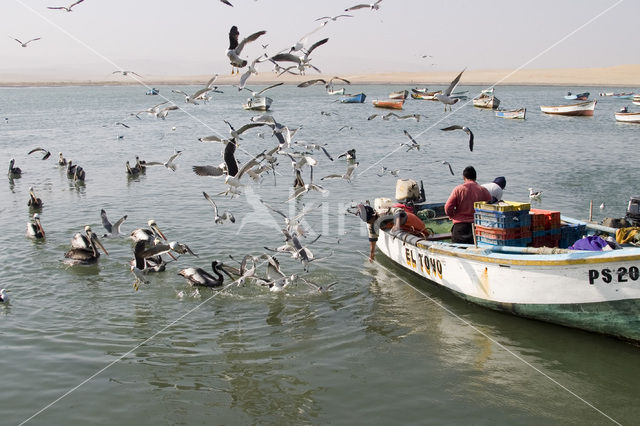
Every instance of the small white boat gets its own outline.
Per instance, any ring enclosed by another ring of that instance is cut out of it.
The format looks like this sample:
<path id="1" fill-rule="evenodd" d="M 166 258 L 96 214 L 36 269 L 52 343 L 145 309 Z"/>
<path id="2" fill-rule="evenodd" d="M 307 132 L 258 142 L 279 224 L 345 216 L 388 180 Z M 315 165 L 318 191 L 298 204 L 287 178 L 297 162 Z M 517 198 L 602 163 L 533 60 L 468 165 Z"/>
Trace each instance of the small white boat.
<path id="1" fill-rule="evenodd" d="M 403 91 L 398 91 L 392 92 L 387 96 L 391 99 L 407 99 L 409 93 L 408 90 L 401 90 Z"/>
<path id="2" fill-rule="evenodd" d="M 273 101 L 271 98 L 264 96 L 258 96 L 252 97 L 247 99 L 247 103 L 242 105 L 245 110 L 268 111 Z"/>
<path id="3" fill-rule="evenodd" d="M 597 101 L 593 99 L 592 101 L 584 102 L 573 104 L 568 105 L 548 106 L 540 106 L 542 112 L 548 114 L 560 115 L 575 116 L 593 116 L 595 108 Z"/>
<path id="4" fill-rule="evenodd" d="M 449 290 L 459 297 L 482 306 L 520 316 L 613 336 L 633 342 L 640 342 L 640 317 L 637 313 L 640 308 L 640 248 L 626 245 L 621 249 L 605 251 L 591 251 L 493 245 L 454 244 L 444 239 L 446 235 L 437 233 L 426 239 L 404 232 L 393 233 L 389 230 L 380 230 L 376 248 L 397 265 L 416 274 L 417 279 L 422 279 Z M 433 211 L 435 218 L 444 215 L 443 203 L 421 206 Z M 565 221 L 571 221 L 587 228 L 591 225 L 564 217 Z M 434 221 L 425 223 L 431 228 Z"/>
<path id="5" fill-rule="evenodd" d="M 481 95 L 473 99 L 473 105 L 476 107 L 481 108 L 494 109 L 498 108 L 500 104 L 500 100 L 492 94 L 488 94 L 483 92 Z M 490 89 L 492 93 L 493 93 L 493 89 Z"/>
<path id="6" fill-rule="evenodd" d="M 617 112 L 616 111 L 615 116 L 616 121 L 620 122 L 635 123 L 640 123 L 640 112 Z"/>
<path id="7" fill-rule="evenodd" d="M 634 95 L 634 97 L 632 99 L 632 103 L 636 105 L 640 105 L 640 95 Z"/>
<path id="8" fill-rule="evenodd" d="M 526 108 L 520 108 L 518 109 L 514 109 L 510 110 L 504 109 L 497 109 L 495 112 L 496 117 L 511 119 L 525 119 L 526 117 Z"/>
<path id="9" fill-rule="evenodd" d="M 345 94 L 345 88 L 340 88 L 342 89 L 335 90 L 331 89 L 327 89 L 327 94 L 332 95 L 341 95 Z"/>

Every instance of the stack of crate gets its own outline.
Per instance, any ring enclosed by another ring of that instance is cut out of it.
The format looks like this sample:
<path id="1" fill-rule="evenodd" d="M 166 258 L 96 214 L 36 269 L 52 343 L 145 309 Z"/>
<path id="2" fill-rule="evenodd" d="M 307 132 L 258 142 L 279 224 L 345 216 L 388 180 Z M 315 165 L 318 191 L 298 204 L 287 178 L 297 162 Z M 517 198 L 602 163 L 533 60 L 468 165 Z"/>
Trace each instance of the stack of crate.
<path id="1" fill-rule="evenodd" d="M 477 202 L 474 204 L 475 210 L 474 218 L 476 239 L 479 244 L 497 245 L 506 246 L 520 246 L 525 247 L 532 241 L 530 228 L 531 220 L 529 212 L 530 208 L 530 203 L 523 203 L 504 201 L 492 204 L 484 202 Z"/>
<path id="2" fill-rule="evenodd" d="M 582 224 L 563 224 L 560 229 L 560 233 L 561 237 L 558 247 L 563 248 L 567 248 L 574 244 L 578 240 L 582 238 L 586 232 L 586 225 Z"/>
<path id="3" fill-rule="evenodd" d="M 532 247 L 558 247 L 561 239 L 561 215 L 559 211 L 554 211 L 538 209 L 530 209 L 532 238 Z"/>

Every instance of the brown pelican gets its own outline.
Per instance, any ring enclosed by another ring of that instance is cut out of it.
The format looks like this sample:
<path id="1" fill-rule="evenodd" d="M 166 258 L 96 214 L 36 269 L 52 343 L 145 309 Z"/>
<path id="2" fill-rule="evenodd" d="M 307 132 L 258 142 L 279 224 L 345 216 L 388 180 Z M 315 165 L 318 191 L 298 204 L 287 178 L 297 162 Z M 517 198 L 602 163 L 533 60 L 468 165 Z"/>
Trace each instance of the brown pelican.
<path id="1" fill-rule="evenodd" d="M 3 288 L 1 289 L 0 290 L 0 303 L 9 303 L 10 299 L 9 295 L 6 293 L 9 291 Z"/>
<path id="2" fill-rule="evenodd" d="M 59 152 L 59 158 L 58 163 L 60 166 L 64 166 L 67 165 L 67 161 L 63 156 L 62 152 Z"/>
<path id="3" fill-rule="evenodd" d="M 85 178 L 85 172 L 83 168 L 79 166 L 77 166 L 76 165 L 75 170 L 73 177 L 74 182 L 75 181 L 79 181 L 84 182 Z"/>
<path id="4" fill-rule="evenodd" d="M 204 270 L 200 268 L 186 268 L 179 271 L 178 274 L 184 277 L 191 285 L 209 287 L 219 287 L 223 285 L 224 278 L 220 271 L 224 272 L 227 275 L 233 280 L 230 274 L 223 269 L 223 264 L 214 260 L 211 264 L 212 270 L 216 277 L 215 277 Z"/>
<path id="5" fill-rule="evenodd" d="M 134 248 L 134 258 L 130 264 L 130 268 L 136 279 L 133 284 L 135 290 L 137 291 L 139 283 L 150 283 L 144 276 L 144 274 L 151 271 L 158 272 L 164 271 L 165 267 L 165 263 L 162 261 L 161 254 L 168 253 L 173 249 L 170 245 L 164 244 L 158 244 L 151 246 L 144 240 L 138 240 Z"/>
<path id="6" fill-rule="evenodd" d="M 149 228 L 140 228 L 135 230 L 131 232 L 130 237 L 136 242 L 140 241 L 144 241 L 150 243 L 154 241 L 157 236 L 161 238 L 166 241 L 167 239 L 164 235 L 159 229 L 155 220 L 151 219 L 148 223 Z"/>
<path id="7" fill-rule="evenodd" d="M 30 198 L 27 205 L 32 209 L 38 209 L 42 208 L 43 204 L 42 200 L 35 195 L 33 187 L 29 187 L 29 192 Z"/>
<path id="8" fill-rule="evenodd" d="M 15 161 L 16 160 L 12 158 L 10 161 L 9 165 L 8 174 L 10 178 L 17 178 L 21 177 L 21 173 L 22 173 L 21 169 L 18 167 L 14 167 Z"/>
<path id="9" fill-rule="evenodd" d="M 100 255 L 98 248 L 100 248 L 104 253 L 108 255 L 108 252 L 100 242 L 97 237 L 92 231 L 90 226 L 85 226 L 85 235 L 76 234 L 72 240 L 72 247 L 69 251 L 65 253 L 65 258 L 70 259 L 70 263 L 75 264 L 91 264 L 96 263 Z M 86 247 L 78 247 L 74 245 L 78 240 L 82 240 Z"/>
<path id="10" fill-rule="evenodd" d="M 140 174 L 142 170 L 143 169 L 137 165 L 139 164 L 137 164 L 132 168 L 130 165 L 129 161 L 127 161 L 126 164 L 126 171 L 129 176 L 136 176 Z"/>
<path id="11" fill-rule="evenodd" d="M 41 239 L 45 238 L 45 233 L 42 226 L 40 222 L 39 213 L 34 213 L 32 222 L 27 222 L 27 235 L 32 238 Z"/>
<path id="12" fill-rule="evenodd" d="M 67 165 L 67 177 L 72 179 L 74 177 L 77 166 L 73 164 L 71 159 L 69 159 Z"/>

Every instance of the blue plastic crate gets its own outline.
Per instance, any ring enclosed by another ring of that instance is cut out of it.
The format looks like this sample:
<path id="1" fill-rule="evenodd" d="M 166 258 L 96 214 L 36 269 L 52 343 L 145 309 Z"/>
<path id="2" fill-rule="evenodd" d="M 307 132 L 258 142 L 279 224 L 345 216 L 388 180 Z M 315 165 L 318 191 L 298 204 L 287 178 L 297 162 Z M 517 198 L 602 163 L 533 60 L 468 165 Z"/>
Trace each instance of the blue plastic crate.
<path id="1" fill-rule="evenodd" d="M 583 237 L 586 233 L 586 225 L 580 224 L 569 224 L 563 225 L 560 229 L 560 236 L 561 234 L 559 245 L 560 248 L 567 248 Z"/>
<path id="2" fill-rule="evenodd" d="M 500 239 L 496 239 L 479 236 L 477 238 L 477 243 L 481 245 L 481 244 L 497 246 L 507 246 L 522 247 L 526 247 L 532 242 L 532 238 L 528 237 L 516 239 L 506 239 L 504 240 Z"/>
<path id="3" fill-rule="evenodd" d="M 531 219 L 529 214 L 529 210 L 522 210 L 502 212 L 479 209 L 475 209 L 474 218 L 475 224 L 486 227 L 506 229 L 511 228 L 529 227 L 531 223 Z"/>

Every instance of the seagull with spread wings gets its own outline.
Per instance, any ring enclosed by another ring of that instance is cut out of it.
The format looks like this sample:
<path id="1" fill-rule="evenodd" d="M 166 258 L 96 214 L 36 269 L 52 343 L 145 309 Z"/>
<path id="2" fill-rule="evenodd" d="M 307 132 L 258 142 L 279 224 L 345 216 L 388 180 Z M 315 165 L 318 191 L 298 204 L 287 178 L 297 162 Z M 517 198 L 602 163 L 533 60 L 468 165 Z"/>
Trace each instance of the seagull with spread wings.
<path id="1" fill-rule="evenodd" d="M 353 174 L 355 169 L 359 164 L 358 162 L 354 162 L 347 165 L 347 169 L 345 173 L 341 175 L 342 174 L 331 174 L 321 178 L 321 180 L 323 180 L 333 178 L 340 178 L 345 180 L 350 183 Z"/>
<path id="2" fill-rule="evenodd" d="M 414 138 L 405 130 L 403 130 L 404 134 L 408 137 L 411 143 L 404 143 L 406 142 L 401 143 L 401 145 L 405 145 L 408 147 L 407 152 L 413 149 L 420 150 L 420 146 Z"/>
<path id="3" fill-rule="evenodd" d="M 101 220 L 104 228 L 106 229 L 108 233 L 103 235 L 103 238 L 116 236 L 121 235 L 120 231 L 120 227 L 125 220 L 126 220 L 128 216 L 126 214 L 113 224 L 109 221 L 105 210 L 101 208 Z"/>
<path id="4" fill-rule="evenodd" d="M 236 70 L 239 74 L 239 68 L 242 68 L 246 66 L 248 62 L 239 56 L 247 43 L 254 41 L 267 32 L 263 30 L 256 32 L 245 38 L 240 43 L 238 40 L 239 32 L 237 26 L 232 26 L 229 33 L 229 47 L 226 54 L 230 61 L 232 68 L 231 74 L 235 74 Z"/>
<path id="5" fill-rule="evenodd" d="M 382 0 L 377 0 L 375 3 L 371 4 L 359 4 L 345 9 L 346 12 L 350 11 L 364 8 L 368 8 L 372 10 L 378 10 L 380 6 L 378 5 L 380 4 Z"/>
<path id="6" fill-rule="evenodd" d="M 68 6 L 47 7 L 48 9 L 57 10 L 64 10 L 67 12 L 72 12 L 72 8 L 77 5 L 83 2 L 85 0 L 79 0 L 75 2 Z"/>
<path id="7" fill-rule="evenodd" d="M 470 129 L 468 127 L 464 126 L 457 125 L 453 125 L 445 128 L 440 129 L 443 131 L 463 130 L 463 131 L 469 135 L 469 147 L 470 151 L 473 151 L 474 141 L 474 135 Z"/>
<path id="8" fill-rule="evenodd" d="M 461 71 L 444 92 L 433 95 L 436 99 L 444 104 L 445 112 L 448 104 L 450 110 L 451 110 L 451 106 L 459 101 L 459 97 L 452 97 L 451 95 L 460 80 L 462 74 L 466 69 L 466 68 Z"/>
<path id="9" fill-rule="evenodd" d="M 21 47 L 26 48 L 29 43 L 35 41 L 42 39 L 40 37 L 29 40 L 25 42 L 23 42 L 20 40 L 16 38 L 10 36 L 10 37 L 21 45 Z"/>
<path id="10" fill-rule="evenodd" d="M 137 73 L 133 71 L 127 70 L 119 70 L 112 72 L 112 74 L 116 74 L 120 73 L 124 76 L 127 76 L 128 74 L 132 74 L 142 78 L 142 76 Z"/>
<path id="11" fill-rule="evenodd" d="M 277 54 L 270 58 L 272 61 L 281 62 L 291 62 L 295 63 L 300 73 L 300 74 L 304 74 L 305 68 L 312 68 L 321 74 L 321 71 L 310 63 L 311 58 L 309 57 L 314 50 L 318 47 L 328 42 L 328 37 L 313 44 L 310 48 L 306 50 L 303 56 L 298 56 L 291 53 L 283 53 Z"/>
<path id="12" fill-rule="evenodd" d="M 204 198 L 208 200 L 211 204 L 214 210 L 214 223 L 218 224 L 222 224 L 224 220 L 228 220 L 235 224 L 235 218 L 230 212 L 226 211 L 221 215 L 219 215 L 218 208 L 216 204 L 213 200 L 207 193 L 203 191 Z"/>
<path id="13" fill-rule="evenodd" d="M 29 155 L 33 153 L 40 152 L 44 153 L 43 154 L 42 160 L 47 160 L 50 156 L 51 155 L 50 151 L 47 150 L 43 148 L 38 147 L 29 151 L 28 154 Z"/>

